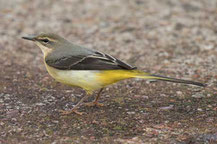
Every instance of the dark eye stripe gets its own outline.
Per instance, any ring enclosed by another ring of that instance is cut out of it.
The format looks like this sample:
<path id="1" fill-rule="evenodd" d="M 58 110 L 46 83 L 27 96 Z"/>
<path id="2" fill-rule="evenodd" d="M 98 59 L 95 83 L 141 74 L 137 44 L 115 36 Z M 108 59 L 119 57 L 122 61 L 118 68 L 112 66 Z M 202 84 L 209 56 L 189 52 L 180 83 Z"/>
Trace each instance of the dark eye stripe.
<path id="1" fill-rule="evenodd" d="M 44 39 L 40 40 L 46 43 L 50 42 L 49 41 L 48 39 Z"/>
<path id="2" fill-rule="evenodd" d="M 56 42 L 56 40 L 45 37 L 40 37 L 36 39 L 38 41 L 45 44 L 49 43 Z"/>

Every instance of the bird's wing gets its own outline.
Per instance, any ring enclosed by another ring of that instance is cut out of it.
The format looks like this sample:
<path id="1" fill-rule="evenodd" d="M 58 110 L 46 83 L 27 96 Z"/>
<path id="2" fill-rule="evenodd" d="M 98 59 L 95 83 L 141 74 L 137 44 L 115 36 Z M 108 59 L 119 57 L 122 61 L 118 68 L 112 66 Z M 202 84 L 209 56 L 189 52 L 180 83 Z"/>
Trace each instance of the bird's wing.
<path id="1" fill-rule="evenodd" d="M 125 69 L 129 70 L 136 69 L 136 67 L 134 67 L 111 56 L 103 53 L 96 51 L 88 54 L 71 55 L 73 54 L 66 54 L 59 56 L 48 55 L 45 59 L 46 64 L 57 69 L 64 70 L 108 70 L 121 69 Z"/>

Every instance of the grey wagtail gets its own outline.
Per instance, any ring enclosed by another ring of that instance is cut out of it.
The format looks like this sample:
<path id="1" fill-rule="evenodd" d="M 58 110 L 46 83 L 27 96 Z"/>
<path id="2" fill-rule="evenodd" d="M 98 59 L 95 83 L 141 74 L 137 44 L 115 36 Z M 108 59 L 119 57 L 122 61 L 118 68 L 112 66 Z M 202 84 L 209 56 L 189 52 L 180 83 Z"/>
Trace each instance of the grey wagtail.
<path id="1" fill-rule="evenodd" d="M 132 78 L 152 79 L 178 83 L 182 83 L 195 85 L 205 87 L 206 85 L 201 83 L 192 81 L 173 78 L 146 73 L 140 70 L 137 70 L 137 68 L 126 63 L 110 55 L 91 49 L 86 48 L 82 46 L 76 45 L 59 36 L 55 34 L 49 33 L 34 36 L 22 37 L 23 39 L 30 40 L 36 43 L 40 48 L 43 53 L 44 57 L 44 62 L 47 70 L 50 75 L 57 81 L 67 85 L 80 87 L 84 89 L 87 93 L 71 110 L 67 111 L 62 111 L 63 114 L 69 114 L 74 112 L 78 114 L 83 114 L 77 111 L 78 108 L 89 95 L 95 90 L 101 89 L 93 102 L 87 103 L 87 105 L 92 106 L 103 106 L 98 101 L 103 88 L 108 85 L 115 83 L 121 80 Z"/>

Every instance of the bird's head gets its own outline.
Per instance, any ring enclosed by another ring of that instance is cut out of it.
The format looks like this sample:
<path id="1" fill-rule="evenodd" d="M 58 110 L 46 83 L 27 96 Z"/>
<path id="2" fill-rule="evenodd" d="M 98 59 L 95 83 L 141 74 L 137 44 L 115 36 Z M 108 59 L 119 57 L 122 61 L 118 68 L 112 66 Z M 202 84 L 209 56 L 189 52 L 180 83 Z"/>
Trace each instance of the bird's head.
<path id="1" fill-rule="evenodd" d="M 43 33 L 38 35 L 28 36 L 22 37 L 23 39 L 30 40 L 37 44 L 40 48 L 44 54 L 45 55 L 46 55 L 50 52 L 55 49 L 60 48 L 65 45 L 65 44 L 69 42 L 68 41 L 61 37 L 55 34 L 51 33 Z"/>

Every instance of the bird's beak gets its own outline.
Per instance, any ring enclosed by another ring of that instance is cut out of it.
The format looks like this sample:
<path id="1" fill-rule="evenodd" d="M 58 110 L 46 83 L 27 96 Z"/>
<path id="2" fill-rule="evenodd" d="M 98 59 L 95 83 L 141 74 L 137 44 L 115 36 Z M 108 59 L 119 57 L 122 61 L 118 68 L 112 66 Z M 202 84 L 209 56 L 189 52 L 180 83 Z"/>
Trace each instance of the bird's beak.
<path id="1" fill-rule="evenodd" d="M 23 36 L 25 37 L 21 37 L 24 39 L 34 41 L 36 40 L 36 36 Z"/>

